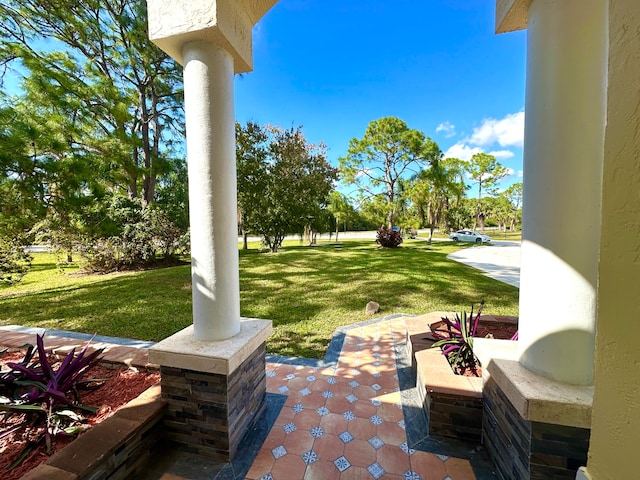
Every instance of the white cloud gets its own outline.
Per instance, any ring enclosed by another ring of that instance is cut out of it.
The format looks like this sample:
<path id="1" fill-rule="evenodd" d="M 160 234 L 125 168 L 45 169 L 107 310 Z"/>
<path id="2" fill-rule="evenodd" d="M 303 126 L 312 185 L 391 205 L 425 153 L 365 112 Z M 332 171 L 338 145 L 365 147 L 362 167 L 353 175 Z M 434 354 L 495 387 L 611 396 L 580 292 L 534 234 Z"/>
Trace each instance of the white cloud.
<path id="1" fill-rule="evenodd" d="M 481 176 L 483 181 L 491 178 L 492 177 L 491 174 L 487 173 L 485 173 Z M 471 173 L 467 172 L 466 175 L 466 176 L 469 180 L 473 180 Z"/>
<path id="2" fill-rule="evenodd" d="M 487 152 L 488 147 L 497 145 L 504 147 L 522 148 L 524 139 L 524 118 L 526 114 L 522 111 L 513 114 L 509 114 L 501 119 L 486 118 L 480 126 L 475 128 L 472 135 L 450 147 L 445 153 L 445 158 L 456 158 L 468 161 L 474 154 Z M 515 157 L 514 152 L 506 148 L 489 151 L 489 154 L 501 161 Z M 448 126 L 454 127 L 448 121 L 438 126 L 437 131 L 447 131 Z"/>
<path id="3" fill-rule="evenodd" d="M 438 133 L 443 132 L 445 137 L 448 138 L 452 137 L 456 135 L 455 126 L 448 121 L 444 121 L 446 122 L 439 124 L 435 131 Z"/>
<path id="4" fill-rule="evenodd" d="M 525 114 L 523 110 L 520 112 L 506 115 L 503 119 L 491 119 L 493 118 L 484 119 L 481 125 L 475 128 L 472 135 L 466 141 L 472 145 L 483 146 L 485 147 L 497 143 L 502 147 L 515 147 L 522 148 L 524 139 L 524 126 Z"/>
<path id="5" fill-rule="evenodd" d="M 514 157 L 514 153 L 512 151 L 506 150 L 500 150 L 496 151 L 492 151 L 488 153 L 493 156 L 497 159 L 499 160 L 504 159 L 508 159 Z"/>
<path id="6" fill-rule="evenodd" d="M 444 154 L 444 158 L 455 158 L 466 161 L 470 160 L 473 155 L 477 153 L 482 153 L 483 149 L 479 147 L 472 147 L 463 143 L 459 142 L 450 147 Z"/>

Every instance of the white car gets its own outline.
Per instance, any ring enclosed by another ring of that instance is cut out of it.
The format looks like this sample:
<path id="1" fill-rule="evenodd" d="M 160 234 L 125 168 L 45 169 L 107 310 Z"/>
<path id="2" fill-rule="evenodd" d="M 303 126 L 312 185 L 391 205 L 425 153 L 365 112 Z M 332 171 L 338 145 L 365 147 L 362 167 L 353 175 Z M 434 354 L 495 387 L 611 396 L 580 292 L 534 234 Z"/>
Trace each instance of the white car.
<path id="1" fill-rule="evenodd" d="M 454 232 L 449 235 L 449 238 L 456 242 L 458 241 L 479 243 L 487 243 L 492 241 L 490 237 L 471 230 L 459 230 L 461 231 Z"/>

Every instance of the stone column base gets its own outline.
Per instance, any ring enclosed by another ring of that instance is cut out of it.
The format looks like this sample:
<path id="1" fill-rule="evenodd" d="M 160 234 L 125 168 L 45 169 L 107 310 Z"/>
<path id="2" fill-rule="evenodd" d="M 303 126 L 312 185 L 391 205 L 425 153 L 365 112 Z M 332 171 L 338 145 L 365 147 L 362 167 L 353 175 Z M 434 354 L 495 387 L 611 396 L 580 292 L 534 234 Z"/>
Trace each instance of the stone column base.
<path id="1" fill-rule="evenodd" d="M 483 441 L 501 479 L 526 480 L 561 479 L 574 480 L 579 467 L 586 464 L 590 433 L 590 418 L 593 387 L 567 385 L 537 375 L 527 370 L 514 360 L 493 359 L 488 366 L 489 375 L 483 387 L 484 406 Z"/>
<path id="2" fill-rule="evenodd" d="M 271 321 L 252 319 L 241 319 L 241 333 L 227 340 L 212 342 L 199 341 L 192 336 L 192 325 L 150 348 L 150 362 L 160 364 L 162 398 L 168 402 L 168 408 L 164 421 L 165 432 L 168 438 L 184 447 L 187 451 L 225 461 L 232 461 L 242 438 L 264 411 L 266 404 L 265 341 L 271 330 Z"/>

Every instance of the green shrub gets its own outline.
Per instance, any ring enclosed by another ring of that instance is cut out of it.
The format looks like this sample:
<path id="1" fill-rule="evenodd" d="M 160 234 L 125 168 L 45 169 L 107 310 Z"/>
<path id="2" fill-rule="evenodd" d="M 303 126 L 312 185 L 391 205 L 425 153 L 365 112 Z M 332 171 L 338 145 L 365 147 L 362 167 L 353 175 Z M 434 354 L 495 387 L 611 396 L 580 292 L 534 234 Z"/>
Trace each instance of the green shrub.
<path id="1" fill-rule="evenodd" d="M 15 239 L 0 238 L 0 283 L 13 284 L 19 282 L 29 269 L 31 264 L 31 256 L 25 251 L 24 246 L 19 240 Z"/>

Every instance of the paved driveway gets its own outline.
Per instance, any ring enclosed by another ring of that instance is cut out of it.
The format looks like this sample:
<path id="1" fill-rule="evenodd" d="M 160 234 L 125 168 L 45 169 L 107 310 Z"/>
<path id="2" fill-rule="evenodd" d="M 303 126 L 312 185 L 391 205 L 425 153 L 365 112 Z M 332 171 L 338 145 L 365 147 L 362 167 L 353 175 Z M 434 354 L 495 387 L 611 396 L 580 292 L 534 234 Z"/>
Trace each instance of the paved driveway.
<path id="1" fill-rule="evenodd" d="M 483 271 L 487 276 L 519 288 L 520 278 L 520 242 L 494 241 L 491 246 L 472 246 L 449 255 L 448 258 L 468 265 Z"/>

